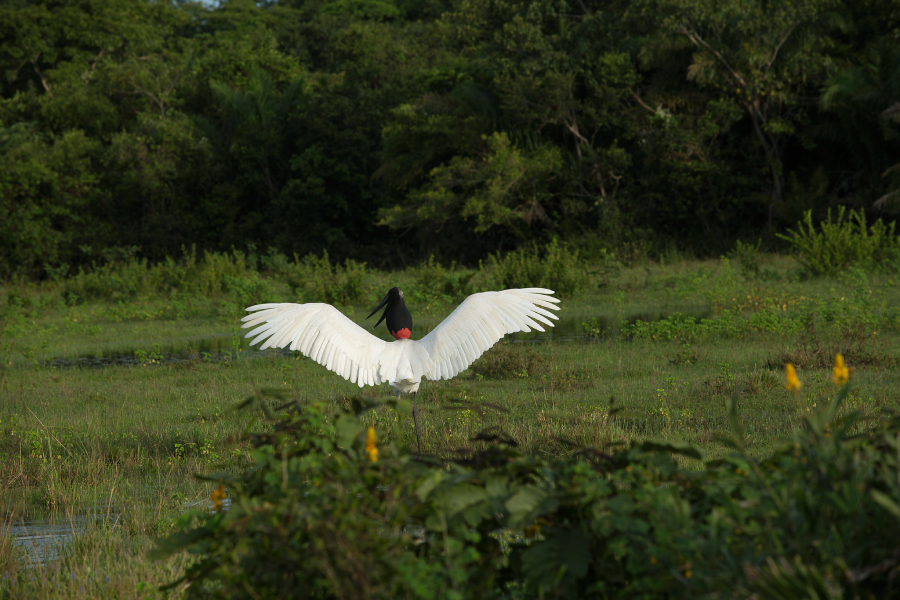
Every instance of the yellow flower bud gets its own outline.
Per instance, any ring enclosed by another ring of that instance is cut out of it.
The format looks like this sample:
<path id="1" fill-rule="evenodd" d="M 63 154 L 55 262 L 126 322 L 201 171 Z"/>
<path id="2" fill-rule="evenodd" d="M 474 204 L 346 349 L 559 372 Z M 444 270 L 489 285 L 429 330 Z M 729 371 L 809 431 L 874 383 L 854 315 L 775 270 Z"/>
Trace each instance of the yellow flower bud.
<path id="1" fill-rule="evenodd" d="M 376 436 L 375 431 L 373 427 L 369 427 L 367 433 L 365 450 L 371 462 L 377 462 L 378 452 L 376 445 Z"/>
<path id="2" fill-rule="evenodd" d="M 211 497 L 213 510 L 217 512 L 221 511 L 223 506 L 223 501 L 226 497 L 226 493 L 222 485 L 220 483 L 214 492 L 213 492 Z"/>
<path id="3" fill-rule="evenodd" d="M 843 357 L 841 354 L 836 354 L 835 364 L 833 368 L 833 381 L 836 386 L 841 386 L 847 383 L 849 379 L 849 370 L 845 365 Z"/>
<path id="4" fill-rule="evenodd" d="M 797 377 L 794 367 L 791 363 L 787 363 L 785 367 L 786 371 L 786 387 L 788 390 L 796 393 L 802 387 L 802 383 L 800 381 Z"/>

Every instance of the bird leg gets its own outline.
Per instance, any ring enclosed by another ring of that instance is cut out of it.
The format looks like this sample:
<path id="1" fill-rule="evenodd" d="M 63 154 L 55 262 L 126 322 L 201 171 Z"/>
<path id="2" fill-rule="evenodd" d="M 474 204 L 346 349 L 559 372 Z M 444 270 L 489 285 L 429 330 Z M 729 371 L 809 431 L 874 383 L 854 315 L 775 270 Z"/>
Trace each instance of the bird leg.
<path id="1" fill-rule="evenodd" d="M 421 456 L 421 450 L 419 434 L 417 422 L 417 416 L 416 403 L 417 391 L 413 393 L 414 399 L 413 409 L 412 414 L 414 420 L 414 424 L 417 442 L 418 455 Z"/>

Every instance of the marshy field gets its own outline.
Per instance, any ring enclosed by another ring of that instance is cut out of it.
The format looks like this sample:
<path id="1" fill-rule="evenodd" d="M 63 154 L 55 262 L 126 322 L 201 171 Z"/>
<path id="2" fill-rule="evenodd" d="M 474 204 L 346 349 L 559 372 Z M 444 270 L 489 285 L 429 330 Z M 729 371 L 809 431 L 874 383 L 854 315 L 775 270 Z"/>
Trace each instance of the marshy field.
<path id="1" fill-rule="evenodd" d="M 293 351 L 251 349 L 239 327 L 244 306 L 271 301 L 327 301 L 360 323 L 389 287 L 400 285 L 414 318 L 413 339 L 428 333 L 470 292 L 525 284 L 531 258 L 524 252 L 476 269 L 446 268 L 432 261 L 397 272 L 376 272 L 359 263 L 332 264 L 327 256 L 290 260 L 275 253 L 259 256 L 236 253 L 201 255 L 154 265 L 130 259 L 54 282 L 9 284 L 0 293 L 0 598 L 145 598 L 186 593 L 187 581 L 164 593 L 158 587 L 177 580 L 199 556 L 182 551 L 151 559 L 146 553 L 181 526 L 178 518 L 190 511 L 208 511 L 218 484 L 194 474 L 239 474 L 256 462 L 254 435 L 273 429 L 258 411 L 236 408 L 249 397 L 274 407 L 275 397 L 317 409 L 326 423 L 363 402 L 375 407 L 359 416 L 362 427 L 375 427 L 379 445 L 398 453 L 416 445 L 408 400 L 390 404 L 390 386 L 359 388 Z M 581 262 L 551 245 L 543 261 L 562 302 L 555 330 L 514 335 L 499 343 L 454 381 L 423 382 L 418 404 L 423 454 L 438 462 L 485 447 L 475 436 L 486 430 L 514 441 L 522 454 L 550 461 L 576 455 L 587 447 L 610 453 L 641 440 L 698 448 L 707 462 L 726 457 L 734 450 L 721 440 L 734 431 L 728 408 L 733 405 L 739 418 L 744 456 L 761 460 L 828 406 L 836 391 L 832 366 L 840 353 L 851 373 L 837 416 L 857 411 L 864 423 L 876 422 L 900 404 L 900 279 L 889 271 L 854 268 L 813 277 L 791 257 L 747 251 L 714 261 L 685 259 Z M 792 363 L 803 386 L 795 394 L 785 388 L 785 364 Z M 675 462 L 688 473 L 705 469 L 702 461 L 680 454 Z"/>

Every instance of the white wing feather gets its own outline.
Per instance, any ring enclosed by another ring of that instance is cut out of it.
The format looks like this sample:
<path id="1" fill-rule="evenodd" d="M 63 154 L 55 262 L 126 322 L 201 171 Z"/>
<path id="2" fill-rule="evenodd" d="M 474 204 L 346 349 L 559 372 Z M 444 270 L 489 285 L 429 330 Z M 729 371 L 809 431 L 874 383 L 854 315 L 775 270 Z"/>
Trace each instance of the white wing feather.
<path id="1" fill-rule="evenodd" d="M 382 383 L 379 374 L 379 360 L 388 343 L 367 332 L 331 305 L 318 303 L 302 304 L 283 303 L 254 305 L 245 309 L 251 313 L 243 318 L 243 328 L 256 327 L 244 337 L 258 336 L 250 343 L 253 345 L 263 340 L 267 340 L 259 349 L 288 347 L 300 351 L 320 364 L 362 387 Z"/>
<path id="2" fill-rule="evenodd" d="M 298 351 L 360 387 L 396 381 L 420 381 L 423 375 L 431 380 L 452 378 L 465 369 L 506 334 L 535 329 L 544 332 L 540 323 L 551 326 L 558 317 L 547 309 L 560 310 L 552 291 L 539 287 L 472 294 L 430 333 L 420 340 L 383 341 L 359 326 L 331 305 L 315 303 L 305 304 L 260 304 L 245 309 L 251 313 L 243 318 L 243 328 L 254 328 L 245 337 L 256 336 L 251 345 L 264 341 L 259 349 L 288 347 Z"/>
<path id="3" fill-rule="evenodd" d="M 552 327 L 551 319 L 559 319 L 556 315 L 546 309 L 559 310 L 558 300 L 552 296 L 553 291 L 540 288 L 527 288 L 472 294 L 429 334 L 417 342 L 418 347 L 427 354 L 431 364 L 422 374 L 431 380 L 452 378 L 465 369 L 506 334 L 518 332 L 544 331 L 539 322 Z"/>

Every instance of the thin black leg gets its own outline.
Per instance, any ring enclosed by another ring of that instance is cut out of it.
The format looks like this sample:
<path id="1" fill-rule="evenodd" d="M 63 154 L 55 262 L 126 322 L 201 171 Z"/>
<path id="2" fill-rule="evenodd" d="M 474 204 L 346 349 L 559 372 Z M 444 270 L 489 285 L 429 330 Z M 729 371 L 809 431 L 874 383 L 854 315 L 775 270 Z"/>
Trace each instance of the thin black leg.
<path id="1" fill-rule="evenodd" d="M 416 406 L 417 390 L 414 394 L 413 416 L 416 436 L 417 441 L 417 445 L 418 455 L 421 456 L 421 449 L 420 440 L 417 422 L 417 413 Z"/>

